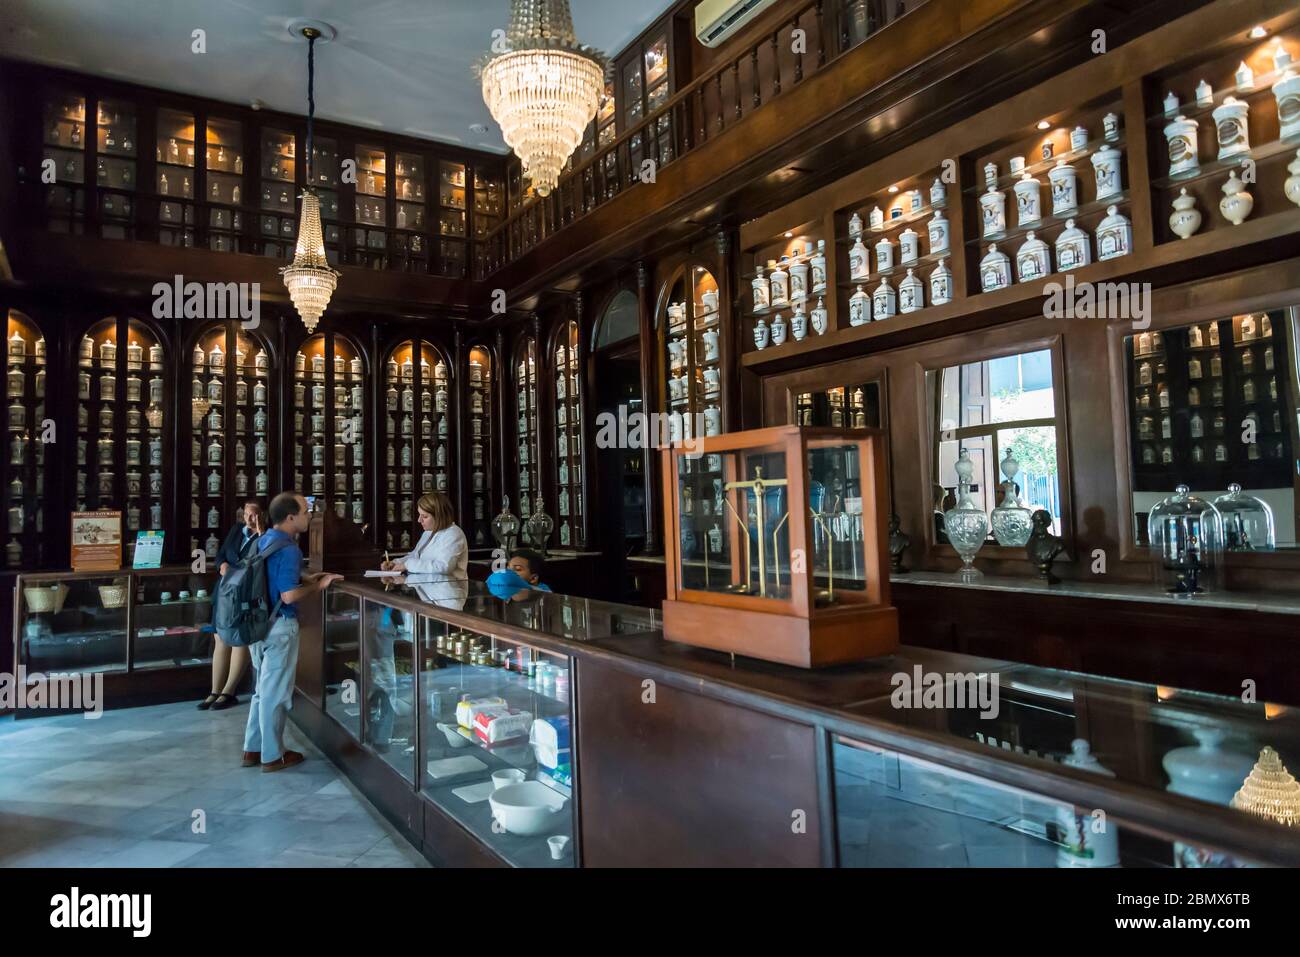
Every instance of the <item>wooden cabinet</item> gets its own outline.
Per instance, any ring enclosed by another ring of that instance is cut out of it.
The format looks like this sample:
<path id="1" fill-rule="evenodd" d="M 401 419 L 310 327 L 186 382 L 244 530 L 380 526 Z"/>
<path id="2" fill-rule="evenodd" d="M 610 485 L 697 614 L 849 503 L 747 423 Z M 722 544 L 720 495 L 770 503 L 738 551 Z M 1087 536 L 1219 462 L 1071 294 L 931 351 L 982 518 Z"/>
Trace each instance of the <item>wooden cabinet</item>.
<path id="1" fill-rule="evenodd" d="M 291 487 L 320 500 L 340 518 L 364 526 L 372 488 L 366 466 L 369 443 L 373 434 L 368 399 L 369 369 L 368 360 L 353 339 L 339 333 L 327 332 L 311 336 L 299 347 L 294 359 L 292 393 L 293 425 L 292 464 L 288 471 Z"/>
<path id="2" fill-rule="evenodd" d="M 386 359 L 382 402 L 384 427 L 382 482 L 381 544 L 392 551 L 410 548 L 419 537 L 416 505 L 421 495 L 434 490 L 450 493 L 450 479 L 458 464 L 452 451 L 450 422 L 449 364 L 435 346 L 423 340 L 406 340 L 393 347 Z"/>
<path id="3" fill-rule="evenodd" d="M 0 452 L 0 489 L 5 515 L 3 543 L 4 567 L 12 569 L 41 567 L 48 555 L 45 520 L 52 514 L 48 508 L 51 489 L 47 485 L 47 439 L 54 437 L 47 428 L 47 393 L 49 385 L 47 361 L 48 351 L 45 335 L 31 318 L 15 310 L 9 310 L 6 327 L 6 445 Z"/>

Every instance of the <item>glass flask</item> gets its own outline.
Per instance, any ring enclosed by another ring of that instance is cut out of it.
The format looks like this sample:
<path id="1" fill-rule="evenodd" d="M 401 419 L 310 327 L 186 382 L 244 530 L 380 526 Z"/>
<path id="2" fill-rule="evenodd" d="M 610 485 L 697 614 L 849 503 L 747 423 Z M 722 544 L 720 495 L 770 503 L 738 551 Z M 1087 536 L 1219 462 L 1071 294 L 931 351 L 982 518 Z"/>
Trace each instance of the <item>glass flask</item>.
<path id="1" fill-rule="evenodd" d="M 493 536 L 499 545 L 508 551 L 514 548 L 521 521 L 509 510 L 509 496 L 503 496 L 503 509 L 494 519 L 492 523 Z"/>
<path id="2" fill-rule="evenodd" d="M 974 581 L 984 576 L 973 564 L 973 560 L 987 539 L 991 526 L 989 517 L 971 497 L 971 483 L 974 467 L 967 450 L 962 448 L 955 469 L 958 475 L 958 502 L 953 508 L 944 513 L 944 527 L 949 540 L 963 561 L 963 565 L 958 574 L 963 581 Z"/>

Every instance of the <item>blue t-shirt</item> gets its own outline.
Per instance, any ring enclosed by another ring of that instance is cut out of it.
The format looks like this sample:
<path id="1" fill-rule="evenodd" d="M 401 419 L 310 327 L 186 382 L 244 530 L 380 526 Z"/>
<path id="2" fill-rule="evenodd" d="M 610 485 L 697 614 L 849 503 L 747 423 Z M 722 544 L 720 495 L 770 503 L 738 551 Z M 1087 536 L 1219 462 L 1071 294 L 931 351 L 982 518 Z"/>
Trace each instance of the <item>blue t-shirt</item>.
<path id="1" fill-rule="evenodd" d="M 303 555 L 294 538 L 286 533 L 272 528 L 258 539 L 258 553 L 266 550 L 271 543 L 282 539 L 290 544 L 281 548 L 266 560 L 266 572 L 269 592 L 272 603 L 279 602 L 281 593 L 295 589 L 301 584 L 301 570 L 303 562 Z M 280 605 L 279 613 L 280 617 L 297 618 L 296 604 L 286 603 Z"/>

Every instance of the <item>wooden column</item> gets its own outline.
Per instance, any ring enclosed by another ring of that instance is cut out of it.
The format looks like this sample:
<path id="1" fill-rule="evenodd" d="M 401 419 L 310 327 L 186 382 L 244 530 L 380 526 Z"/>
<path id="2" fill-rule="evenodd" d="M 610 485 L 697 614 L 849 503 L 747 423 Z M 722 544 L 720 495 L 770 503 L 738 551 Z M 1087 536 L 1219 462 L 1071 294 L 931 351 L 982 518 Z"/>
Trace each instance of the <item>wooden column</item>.
<path id="1" fill-rule="evenodd" d="M 647 415 L 660 409 L 656 373 L 658 369 L 658 343 L 653 317 L 654 305 L 650 298 L 650 272 L 646 262 L 638 260 L 637 265 L 637 292 L 640 336 L 642 409 Z M 649 440 L 649 429 L 642 449 L 645 492 L 645 525 L 646 553 L 660 555 L 662 548 L 659 539 L 658 455 Z"/>

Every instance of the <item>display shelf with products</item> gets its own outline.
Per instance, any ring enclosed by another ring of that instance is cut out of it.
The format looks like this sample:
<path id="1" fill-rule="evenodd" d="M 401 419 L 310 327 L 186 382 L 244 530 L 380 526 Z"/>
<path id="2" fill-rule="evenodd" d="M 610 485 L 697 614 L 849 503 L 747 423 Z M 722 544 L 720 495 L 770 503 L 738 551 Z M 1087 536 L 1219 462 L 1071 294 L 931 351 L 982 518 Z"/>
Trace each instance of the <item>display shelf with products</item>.
<path id="1" fill-rule="evenodd" d="M 349 338 L 329 331 L 311 336 L 300 346 L 294 358 L 294 377 L 292 391 L 293 438 L 292 464 L 286 468 L 293 487 L 326 503 L 336 516 L 360 526 L 366 524 L 366 482 L 368 369 L 362 353 Z"/>
<path id="2" fill-rule="evenodd" d="M 430 252 L 426 208 L 425 181 L 426 166 L 424 158 L 418 154 L 399 151 L 396 156 L 394 188 L 396 209 L 394 223 L 396 230 L 392 232 L 393 267 L 409 272 L 428 273 Z"/>
<path id="3" fill-rule="evenodd" d="M 48 548 L 45 525 L 49 495 L 54 489 L 46 489 L 45 440 L 53 436 L 46 435 L 47 369 L 47 349 L 44 334 L 27 315 L 10 309 L 7 314 L 6 371 L 7 443 L 0 461 L 0 480 L 5 518 L 3 545 L 5 568 L 38 568 L 48 559 Z"/>
<path id="4" fill-rule="evenodd" d="M 85 154 L 88 134 L 86 123 L 86 101 L 85 96 L 58 90 L 47 97 L 44 104 L 43 143 L 42 156 L 45 163 L 53 162 L 55 181 L 45 187 L 46 226 L 50 231 L 81 234 L 85 230 L 86 202 Z"/>
<path id="5" fill-rule="evenodd" d="M 539 452 L 539 415 L 537 381 L 539 372 L 536 340 L 530 336 L 523 343 L 520 355 L 515 364 L 516 430 L 518 477 L 513 511 L 524 521 L 531 515 L 535 496 L 540 493 Z"/>
<path id="6" fill-rule="evenodd" d="M 555 451 L 557 478 L 557 516 L 558 542 L 561 548 L 583 547 L 585 543 L 585 527 L 583 499 L 585 465 L 583 455 L 583 423 L 581 377 L 581 340 L 578 323 L 570 319 L 562 328 L 554 350 L 556 444 Z"/>
<path id="7" fill-rule="evenodd" d="M 165 490 L 170 487 L 165 415 L 169 406 L 163 341 L 144 321 L 122 317 L 96 322 L 80 340 L 77 348 L 75 511 L 121 510 L 124 561 L 130 565 L 138 530 L 164 530 Z M 38 461 L 44 450 L 37 444 Z"/>
<path id="8" fill-rule="evenodd" d="M 494 422 L 493 397 L 493 380 L 495 372 L 492 353 L 485 346 L 476 346 L 469 349 L 467 367 L 468 432 L 464 444 L 470 450 L 469 481 L 469 496 L 470 511 L 461 523 L 472 547 L 483 547 L 492 544 L 491 521 L 495 514 L 491 506 L 500 500 L 494 493 L 494 471 L 492 458 Z"/>
<path id="9" fill-rule="evenodd" d="M 242 503 L 254 498 L 266 506 L 270 497 L 276 445 L 273 436 L 276 419 L 273 413 L 271 369 L 275 367 L 270 346 L 256 333 L 246 332 L 233 322 L 222 322 L 202 330 L 193 347 L 190 366 L 192 384 L 191 409 L 189 505 L 190 551 L 201 549 L 213 560 Z"/>
<path id="10" fill-rule="evenodd" d="M 355 151 L 356 177 L 353 225 L 350 230 L 352 237 L 350 262 L 354 265 L 377 269 L 387 268 L 387 237 L 389 181 L 386 152 L 381 148 L 357 144 Z"/>
<path id="11" fill-rule="evenodd" d="M 137 182 L 137 122 L 135 105 L 125 100 L 100 100 L 97 117 L 96 178 L 99 208 L 100 236 L 111 239 L 136 239 L 135 220 L 135 198 Z"/>
<path id="12" fill-rule="evenodd" d="M 689 266 L 672 282 L 664 317 L 667 380 L 666 387 L 667 412 L 679 414 L 669 418 L 672 439 L 720 433 L 722 429 L 720 408 L 722 400 L 721 372 L 723 364 L 718 284 L 710 271 L 701 266 Z"/>
<path id="13" fill-rule="evenodd" d="M 500 173 L 486 166 L 480 165 L 473 168 L 474 186 L 473 221 L 475 269 L 475 277 L 482 279 L 501 265 L 500 244 L 491 240 L 491 235 L 501 223 L 505 212 L 505 185 Z"/>
<path id="14" fill-rule="evenodd" d="M 296 207 L 297 191 L 297 155 L 296 140 L 293 133 L 273 128 L 266 128 L 261 131 L 261 173 L 258 230 L 261 254 L 274 258 L 292 259 L 297 233 Z M 330 213 L 322 201 L 322 217 Z M 333 216 L 337 217 L 336 196 Z"/>
<path id="15" fill-rule="evenodd" d="M 800 425 L 837 428 L 878 428 L 882 427 L 881 385 L 877 380 L 857 385 L 833 387 L 820 392 L 800 393 L 796 398 L 796 423 Z"/>
<path id="16" fill-rule="evenodd" d="M 384 397 L 384 500 L 381 543 L 388 550 L 408 550 L 419 539 L 416 504 L 421 495 L 434 490 L 447 492 L 454 465 L 449 424 L 450 407 L 448 365 L 434 347 L 426 341 L 408 341 L 399 343 L 389 354 L 385 364 Z"/>
<path id="17" fill-rule="evenodd" d="M 162 107 L 157 113 L 155 192 L 158 197 L 159 242 L 165 245 L 192 247 L 195 243 L 195 121 L 192 113 Z"/>
<path id="18" fill-rule="evenodd" d="M 440 271 L 443 276 L 460 277 L 465 275 L 467 257 L 465 251 L 467 232 L 467 199 L 466 166 L 462 163 L 456 163 L 443 160 L 438 163 L 439 172 L 438 185 L 438 216 L 440 243 Z"/>
<path id="19" fill-rule="evenodd" d="M 316 189 L 319 198 L 327 260 L 336 267 L 339 263 L 342 228 L 340 224 L 339 188 L 340 182 L 340 161 L 337 141 L 331 138 L 315 136 L 313 141 L 310 173 L 311 181 L 309 185 Z"/>
<path id="20" fill-rule="evenodd" d="M 204 161 L 204 204 L 208 249 L 217 252 L 245 252 L 243 234 L 243 216 L 240 207 L 244 200 L 244 134 L 242 122 L 226 119 L 210 118 L 206 121 Z"/>
<path id="21" fill-rule="evenodd" d="M 822 335 L 836 327 L 838 316 L 835 277 L 847 274 L 836 268 L 834 242 L 828 243 L 829 220 L 820 218 L 794 226 L 746 250 L 742 258 L 746 268 L 741 278 L 747 347 L 764 349 L 782 342 Z"/>

